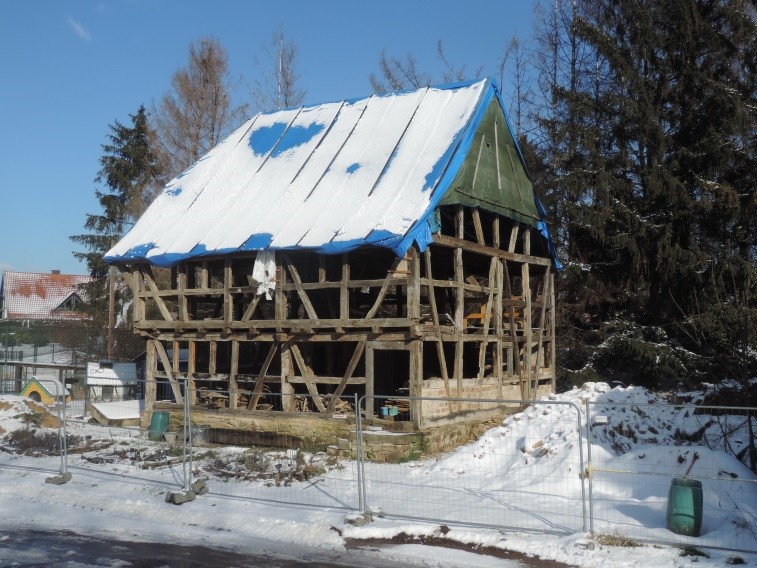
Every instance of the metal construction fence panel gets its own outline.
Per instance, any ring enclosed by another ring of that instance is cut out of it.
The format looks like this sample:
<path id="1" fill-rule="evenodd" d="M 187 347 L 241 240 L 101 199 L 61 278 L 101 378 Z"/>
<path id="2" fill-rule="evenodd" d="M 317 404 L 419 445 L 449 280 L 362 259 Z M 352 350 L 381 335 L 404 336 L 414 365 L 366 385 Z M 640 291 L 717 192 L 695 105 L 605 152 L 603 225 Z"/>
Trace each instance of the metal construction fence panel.
<path id="1" fill-rule="evenodd" d="M 750 468 L 754 447 L 754 408 L 650 404 L 620 404 L 609 401 L 586 402 L 587 437 L 590 442 L 590 528 L 594 532 L 664 543 L 757 552 L 757 476 Z"/>
<path id="2" fill-rule="evenodd" d="M 263 392 L 256 402 L 256 412 L 250 412 L 245 406 L 232 411 L 224 408 L 232 393 L 222 390 L 199 389 L 189 394 L 199 406 L 192 406 L 192 430 L 194 434 L 193 461 L 193 477 L 205 479 L 209 490 L 219 495 L 292 504 L 353 510 L 358 508 L 359 486 L 357 462 L 351 458 L 355 441 L 356 418 L 355 411 L 357 401 L 355 397 L 343 396 L 333 403 L 333 412 L 324 414 L 316 411 L 316 404 L 329 404 L 308 394 L 286 394 Z M 297 412 L 280 412 L 285 408 L 296 408 Z M 240 403 L 249 402 L 249 396 Z"/>
<path id="3" fill-rule="evenodd" d="M 551 415 L 552 430 L 545 429 L 535 420 L 531 428 L 528 416 L 502 420 L 502 416 L 523 409 L 523 401 L 509 400 L 374 396 L 361 399 L 365 409 L 380 409 L 380 414 L 390 419 L 397 408 L 396 418 L 401 420 L 411 405 L 425 405 L 424 415 L 435 406 L 444 407 L 448 417 L 426 426 L 423 436 L 412 442 L 413 434 L 363 428 L 363 458 L 379 451 L 389 451 L 391 444 L 418 443 L 420 453 L 433 454 L 434 444 L 454 446 L 473 420 L 489 418 L 489 426 L 497 424 L 478 437 L 478 430 L 469 430 L 476 439 L 436 457 L 425 457 L 398 465 L 377 463 L 361 459 L 364 481 L 364 504 L 369 511 L 381 511 L 384 515 L 446 523 L 558 533 L 569 533 L 586 530 L 585 490 L 582 472 L 584 468 L 580 407 L 573 402 L 539 401 L 531 403 L 532 412 Z M 571 451 L 559 453 L 559 459 L 552 459 L 558 447 L 569 446 Z"/>
<path id="4" fill-rule="evenodd" d="M 40 383 L 53 398 L 45 403 L 48 414 L 17 413 L 25 423 L 13 438 L 4 437 L 4 466 L 42 471 L 56 478 L 67 473 L 99 480 L 151 484 L 157 492 L 184 489 L 201 478 L 212 493 L 232 498 L 383 514 L 390 517 L 456 525 L 564 534 L 584 532 L 659 543 L 757 552 L 757 482 L 753 408 L 613 402 L 610 395 L 581 403 L 556 400 L 533 401 L 383 396 L 341 397 L 330 406 L 328 398 L 262 392 L 252 412 L 240 398 L 237 409 L 224 407 L 235 393 L 210 389 L 188 390 L 183 380 L 178 383 L 179 402 L 169 381 L 157 383 L 158 399 L 150 416 L 144 415 L 143 399 L 99 401 L 66 391 L 57 380 L 42 378 Z M 419 430 L 412 420 L 419 407 L 426 419 Z M 30 401 L 12 400 L 21 409 Z"/>

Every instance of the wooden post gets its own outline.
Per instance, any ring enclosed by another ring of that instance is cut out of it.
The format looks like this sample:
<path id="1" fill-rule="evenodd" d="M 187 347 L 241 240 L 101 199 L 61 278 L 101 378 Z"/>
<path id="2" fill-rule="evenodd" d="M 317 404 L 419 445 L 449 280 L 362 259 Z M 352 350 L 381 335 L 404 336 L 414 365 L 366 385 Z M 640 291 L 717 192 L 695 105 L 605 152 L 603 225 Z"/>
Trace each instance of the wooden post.
<path id="1" fill-rule="evenodd" d="M 464 291 L 464 276 L 463 253 L 461 246 L 457 246 L 454 250 L 454 273 L 456 285 L 456 301 L 454 321 L 455 321 L 456 333 L 455 358 L 453 375 L 456 381 L 458 398 L 462 397 L 463 354 L 464 350 L 463 335 L 464 331 L 464 306 L 465 302 Z M 464 238 L 464 208 L 458 205 L 456 216 L 456 237 L 462 241 Z"/>
<path id="2" fill-rule="evenodd" d="M 209 342 L 209 364 L 208 373 L 212 376 L 216 374 L 217 364 L 217 343 L 214 339 Z"/>
<path id="3" fill-rule="evenodd" d="M 503 268 L 501 259 L 497 259 L 495 283 L 496 287 L 495 306 L 495 319 L 496 333 L 495 354 L 494 359 L 496 366 L 496 374 L 498 385 L 498 398 L 502 398 L 503 394 L 503 300 Z"/>
<path id="4" fill-rule="evenodd" d="M 531 312 L 532 308 L 530 281 L 530 267 L 528 263 L 523 263 L 521 270 L 522 288 L 523 298 L 525 303 L 524 314 L 524 325 L 523 364 L 525 368 L 525 377 L 526 387 L 524 392 L 522 389 L 522 397 L 530 400 L 532 397 L 532 359 L 531 355 L 532 345 L 532 316 Z"/>
<path id="5" fill-rule="evenodd" d="M 157 364 L 157 355 L 154 343 L 152 340 L 147 341 L 146 350 L 145 403 L 145 411 L 151 411 L 156 400 L 156 382 L 155 375 Z"/>
<path id="6" fill-rule="evenodd" d="M 233 280 L 232 263 L 231 259 L 227 257 L 224 261 L 223 295 L 223 320 L 228 323 L 232 321 L 234 312 L 233 305 L 233 299 L 230 290 Z"/>
<path id="7" fill-rule="evenodd" d="M 108 275 L 108 291 L 109 295 L 108 304 L 108 323 L 107 346 L 107 355 L 109 360 L 113 360 L 114 352 L 114 339 L 115 317 L 115 267 L 110 264 Z"/>
<path id="8" fill-rule="evenodd" d="M 422 339 L 418 339 L 411 342 L 409 354 L 410 358 L 409 368 L 410 388 L 410 396 L 419 398 L 422 394 L 423 368 L 423 343 Z M 412 400 L 410 405 L 411 409 L 411 420 L 416 429 L 420 429 L 423 423 L 422 410 L 422 401 L 418 400 Z"/>
<path id="9" fill-rule="evenodd" d="M 190 391 L 190 404 L 195 405 L 197 401 L 197 395 L 195 378 L 196 366 L 196 341 L 191 339 L 188 343 L 188 351 L 187 372 L 188 384 Z"/>
<path id="10" fill-rule="evenodd" d="M 239 361 L 239 341 L 235 340 L 231 340 L 231 356 L 229 378 L 229 408 L 232 409 L 237 408 L 238 404 L 238 388 L 236 378 L 237 373 L 238 375 Z"/>
<path id="11" fill-rule="evenodd" d="M 189 321 L 188 305 L 185 291 L 187 287 L 187 264 L 181 264 L 178 266 L 177 283 L 178 305 L 178 319 L 183 322 Z"/>
<path id="12" fill-rule="evenodd" d="M 349 253 L 345 253 L 341 255 L 342 268 L 340 286 L 340 303 L 339 318 L 345 320 L 350 318 L 349 307 L 349 292 L 348 283 L 350 279 Z"/>
<path id="13" fill-rule="evenodd" d="M 375 376 L 374 367 L 375 363 L 374 352 L 374 342 L 369 341 L 366 345 L 365 352 L 365 364 L 366 382 L 365 387 L 366 403 L 366 411 L 365 418 L 370 419 L 374 417 L 374 399 L 372 398 L 375 393 Z M 360 411 L 360 409 L 356 409 L 356 413 Z"/>
<path id="14" fill-rule="evenodd" d="M 428 294 L 433 323 L 435 328 L 436 336 L 436 347 L 438 360 L 447 398 L 451 398 L 451 393 L 448 372 L 444 350 L 444 346 L 442 338 L 438 310 L 436 302 L 432 268 L 431 249 L 429 246 L 424 253 L 426 276 L 428 283 Z M 450 413 L 452 411 L 451 402 L 449 404 Z"/>
<path id="15" fill-rule="evenodd" d="M 550 311 L 551 315 L 550 320 L 550 336 L 551 340 L 550 345 L 550 359 L 549 368 L 552 379 L 552 392 L 556 393 L 556 315 L 555 292 L 555 275 L 550 270 Z"/>
<path id="16" fill-rule="evenodd" d="M 293 364 L 291 352 L 291 348 L 289 343 L 282 343 L 280 356 L 281 364 L 281 382 L 282 404 L 282 410 L 289 412 L 294 411 L 294 388 L 289 382 L 289 377 L 293 375 Z"/>

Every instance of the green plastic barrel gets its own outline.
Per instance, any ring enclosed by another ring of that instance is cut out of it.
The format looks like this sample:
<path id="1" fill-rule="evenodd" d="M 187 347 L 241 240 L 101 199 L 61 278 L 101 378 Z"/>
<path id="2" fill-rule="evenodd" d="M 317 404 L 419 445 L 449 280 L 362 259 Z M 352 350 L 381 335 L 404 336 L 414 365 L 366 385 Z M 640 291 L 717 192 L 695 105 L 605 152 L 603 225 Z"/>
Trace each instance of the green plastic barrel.
<path id="1" fill-rule="evenodd" d="M 674 478 L 669 489 L 666 521 L 668 529 L 677 534 L 698 537 L 701 531 L 703 502 L 702 482 L 693 479 L 679 478 Z"/>
<path id="2" fill-rule="evenodd" d="M 169 422 L 169 413 L 165 411 L 153 412 L 151 419 L 151 422 L 149 434 L 149 439 L 155 441 L 159 441 L 163 439 L 163 435 L 167 429 Z"/>

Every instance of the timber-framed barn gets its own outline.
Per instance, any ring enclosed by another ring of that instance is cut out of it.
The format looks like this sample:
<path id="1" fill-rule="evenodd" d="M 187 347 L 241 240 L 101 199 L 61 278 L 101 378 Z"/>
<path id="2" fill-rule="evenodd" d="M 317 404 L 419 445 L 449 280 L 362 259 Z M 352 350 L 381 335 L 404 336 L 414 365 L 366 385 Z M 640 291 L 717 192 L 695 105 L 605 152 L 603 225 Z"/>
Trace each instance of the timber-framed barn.
<path id="1" fill-rule="evenodd" d="M 146 409 L 151 409 L 157 397 L 156 381 L 169 381 L 175 401 L 182 401 L 184 377 L 190 386 L 190 403 L 253 413 L 268 409 L 296 412 L 300 396 L 312 412 L 334 414 L 339 398 L 352 394 L 528 400 L 555 389 L 555 309 L 554 270 L 559 268 L 545 220 L 497 89 L 491 79 L 472 82 L 260 114 L 248 121 L 188 170 L 168 184 L 127 235 L 105 257 L 117 266 L 133 291 L 133 328 L 147 340 Z M 406 418 L 418 429 L 463 407 L 413 401 Z M 367 406 L 369 419 L 379 412 L 378 406 Z"/>

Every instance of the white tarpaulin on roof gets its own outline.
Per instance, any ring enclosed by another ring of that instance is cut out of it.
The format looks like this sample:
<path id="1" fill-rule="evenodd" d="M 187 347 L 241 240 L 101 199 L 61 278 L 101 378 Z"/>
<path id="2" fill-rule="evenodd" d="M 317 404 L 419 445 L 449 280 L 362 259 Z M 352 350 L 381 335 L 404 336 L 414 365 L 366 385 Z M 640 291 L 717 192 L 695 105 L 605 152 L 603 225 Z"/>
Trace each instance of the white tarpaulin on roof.
<path id="1" fill-rule="evenodd" d="M 401 253 L 409 246 L 419 221 L 432 205 L 432 197 L 473 114 L 491 83 L 486 80 L 454 87 L 426 89 L 256 115 L 165 188 L 132 229 L 105 257 L 111 262 L 141 258 L 157 265 L 170 265 L 189 257 L 249 250 L 306 248 L 326 253 L 342 252 L 366 244 L 380 245 Z"/>

